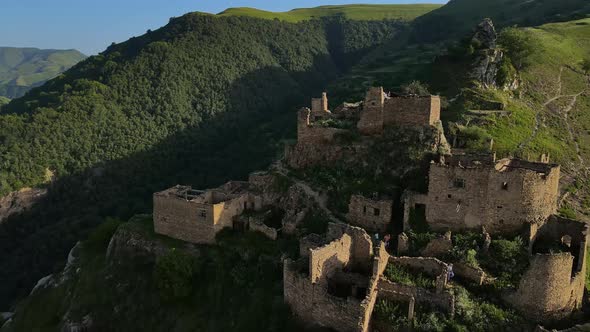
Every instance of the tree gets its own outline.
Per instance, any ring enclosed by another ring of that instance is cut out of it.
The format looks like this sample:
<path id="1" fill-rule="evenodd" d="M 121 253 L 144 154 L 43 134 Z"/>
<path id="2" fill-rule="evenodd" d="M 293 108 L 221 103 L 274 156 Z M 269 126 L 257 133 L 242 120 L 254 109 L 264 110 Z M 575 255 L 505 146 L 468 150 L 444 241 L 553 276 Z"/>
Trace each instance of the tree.
<path id="1" fill-rule="evenodd" d="M 405 94 L 416 95 L 423 96 L 430 95 L 430 93 L 427 85 L 419 81 L 413 81 L 408 84 L 403 86 L 402 87 L 402 92 Z"/>
<path id="2" fill-rule="evenodd" d="M 500 34 L 498 42 L 506 51 L 507 56 L 511 59 L 516 69 L 521 70 L 530 64 L 528 61 L 530 56 L 534 51 L 535 47 L 534 42 L 530 35 L 525 30 L 514 27 L 503 29 Z"/>
<path id="3" fill-rule="evenodd" d="M 171 251 L 157 259 L 154 274 L 154 278 L 162 298 L 166 300 L 175 300 L 187 297 L 192 292 L 192 280 L 194 272 L 193 265 L 193 261 L 192 257 L 176 249 L 172 249 Z"/>
<path id="4" fill-rule="evenodd" d="M 582 60 L 582 68 L 586 74 L 590 74 L 590 58 L 589 58 Z"/>

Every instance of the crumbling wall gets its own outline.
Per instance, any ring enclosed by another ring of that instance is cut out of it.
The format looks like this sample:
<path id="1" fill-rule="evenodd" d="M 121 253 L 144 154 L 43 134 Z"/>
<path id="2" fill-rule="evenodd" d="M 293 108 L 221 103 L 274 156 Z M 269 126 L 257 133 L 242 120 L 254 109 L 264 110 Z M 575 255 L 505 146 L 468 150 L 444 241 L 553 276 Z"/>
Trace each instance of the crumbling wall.
<path id="1" fill-rule="evenodd" d="M 445 263 L 435 258 L 429 257 L 391 257 L 389 261 L 390 264 L 405 266 L 415 270 L 419 270 L 433 277 L 436 281 L 436 289 L 437 293 L 441 293 L 447 285 L 448 264 Z"/>
<path id="2" fill-rule="evenodd" d="M 383 111 L 383 123 L 385 126 L 390 125 L 415 126 L 434 126 L 440 119 L 440 111 L 441 105 L 439 96 L 428 96 L 424 97 L 412 96 L 406 97 L 394 97 L 385 100 Z"/>
<path id="3" fill-rule="evenodd" d="M 297 135 L 298 144 L 325 144 L 333 141 L 336 134 L 346 132 L 346 130 L 315 125 L 313 117 L 319 118 L 318 117 L 326 118 L 326 119 L 331 117 L 330 113 L 321 113 L 319 115 L 306 108 L 299 110 L 298 121 L 298 137 Z"/>
<path id="4" fill-rule="evenodd" d="M 327 283 L 327 279 L 331 277 L 336 272 L 343 269 L 349 263 L 351 256 L 352 239 L 350 235 L 344 234 L 342 237 L 322 247 L 309 250 L 309 262 L 310 278 L 312 283 Z"/>
<path id="5" fill-rule="evenodd" d="M 385 99 L 385 94 L 382 87 L 371 87 L 367 93 L 363 104 L 363 108 L 360 114 L 360 119 L 357 125 L 357 127 L 360 133 L 367 135 L 379 134 L 383 132 L 383 110 Z"/>
<path id="6" fill-rule="evenodd" d="M 308 277 L 297 272 L 292 267 L 292 261 L 285 259 L 283 277 L 285 302 L 291 307 L 292 312 L 308 325 L 332 328 L 338 331 L 349 332 L 359 332 L 360 320 L 364 312 L 360 301 L 352 297 L 344 298 L 339 298 L 328 294 L 327 290 L 323 285 L 311 283 Z"/>
<path id="7" fill-rule="evenodd" d="M 378 291 L 386 294 L 389 293 L 394 293 L 403 294 L 409 297 L 413 297 L 416 302 L 438 308 L 442 311 L 452 316 L 454 315 L 455 308 L 454 297 L 450 292 L 446 291 L 439 293 L 435 293 L 419 287 L 400 284 L 392 282 L 382 277 L 378 285 Z"/>
<path id="8" fill-rule="evenodd" d="M 277 230 L 273 228 L 266 226 L 263 222 L 257 221 L 253 221 L 249 223 L 249 230 L 254 232 L 258 232 L 264 235 L 268 238 L 272 240 L 276 240 L 278 236 Z"/>
<path id="9" fill-rule="evenodd" d="M 426 202 L 426 219 L 433 230 L 438 231 L 452 230 L 479 229 L 483 226 L 491 233 L 516 233 L 522 230 L 524 225 L 530 223 L 541 223 L 555 212 L 557 204 L 559 173 L 559 167 L 554 165 L 546 175 L 535 170 L 520 168 L 498 169 L 491 167 L 454 167 L 433 163 L 430 168 L 429 177 L 429 192 Z"/>
<path id="10" fill-rule="evenodd" d="M 233 221 L 235 217 L 241 215 L 246 209 L 250 209 L 255 210 L 256 204 L 254 198 L 254 196 L 248 193 L 243 194 L 238 196 L 225 202 L 220 203 L 214 205 L 213 209 L 214 215 L 214 221 L 216 232 L 218 232 L 225 228 L 229 228 L 233 227 Z"/>
<path id="11" fill-rule="evenodd" d="M 369 231 L 383 233 L 387 232 L 389 226 L 392 220 L 393 200 L 374 200 L 358 195 L 352 195 L 349 205 L 349 211 L 347 218 L 350 224 L 361 227 Z"/>
<path id="12" fill-rule="evenodd" d="M 154 210 L 153 208 L 154 229 L 156 233 L 189 242 L 194 243 L 210 244 L 215 243 L 215 237 L 217 230 L 213 221 L 213 206 L 205 204 L 197 204 L 178 197 L 154 194 L 153 197 Z"/>
<path id="13" fill-rule="evenodd" d="M 521 280 L 517 291 L 505 296 L 505 300 L 526 317 L 536 322 L 549 322 L 563 319 L 569 316 L 573 310 L 581 308 L 584 291 L 585 273 L 585 263 L 583 263 L 584 270 L 572 274 L 574 258 L 570 253 L 561 253 L 559 254 L 536 254 L 532 259 L 529 267 Z"/>
<path id="14" fill-rule="evenodd" d="M 481 268 L 477 268 L 464 264 L 460 263 L 456 263 L 452 265 L 455 276 L 462 278 L 462 279 L 471 281 L 479 285 L 483 285 L 486 281 L 487 275 Z"/>

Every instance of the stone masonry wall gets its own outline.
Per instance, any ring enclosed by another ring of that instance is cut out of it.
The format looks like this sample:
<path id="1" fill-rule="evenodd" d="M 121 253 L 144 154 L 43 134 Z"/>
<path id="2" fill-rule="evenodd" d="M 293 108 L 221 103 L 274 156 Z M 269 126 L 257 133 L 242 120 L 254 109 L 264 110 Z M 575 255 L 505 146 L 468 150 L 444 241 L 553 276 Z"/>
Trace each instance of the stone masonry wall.
<path id="1" fill-rule="evenodd" d="M 455 308 L 454 303 L 454 297 L 450 292 L 446 291 L 439 293 L 434 293 L 419 287 L 399 284 L 390 281 L 385 278 L 381 278 L 378 287 L 379 292 L 389 293 L 387 292 L 403 294 L 407 296 L 415 298 L 416 302 L 426 304 L 438 308 L 452 316 L 454 315 Z"/>
<path id="2" fill-rule="evenodd" d="M 349 211 L 347 218 L 350 224 L 361 227 L 371 232 L 385 233 L 388 229 L 388 227 L 392 220 L 393 200 L 372 200 L 359 195 L 352 195 L 349 206 Z"/>
<path id="3" fill-rule="evenodd" d="M 533 257 L 529 269 L 525 273 L 516 292 L 506 295 L 505 300 L 526 317 L 537 322 L 549 322 L 566 318 L 573 310 L 581 308 L 584 291 L 585 271 L 585 262 L 583 272 L 572 275 L 574 257 L 568 253 L 559 254 L 538 254 Z"/>
<path id="4" fill-rule="evenodd" d="M 258 232 L 264 235 L 268 238 L 272 240 L 276 240 L 278 236 L 277 231 L 276 229 L 266 226 L 263 222 L 257 221 L 251 221 L 249 225 L 249 230 L 254 232 Z"/>
<path id="5" fill-rule="evenodd" d="M 169 196 L 161 196 L 156 194 L 153 196 L 154 206 L 153 215 L 155 232 L 164 235 L 174 238 L 193 243 L 211 244 L 215 243 L 216 228 L 213 221 L 213 207 L 209 205 L 192 203 L 181 198 Z M 202 211 L 206 213 L 206 218 L 201 216 Z"/>
<path id="6" fill-rule="evenodd" d="M 360 119 L 357 125 L 358 130 L 363 134 L 367 135 L 380 134 L 383 130 L 383 109 L 385 98 L 385 94 L 382 87 L 377 88 L 373 86 L 367 93 L 363 104 L 363 108 L 361 112 Z"/>
<path id="7" fill-rule="evenodd" d="M 533 171 L 517 169 L 500 172 L 490 167 L 476 167 L 472 168 L 450 167 L 438 164 L 431 164 L 429 178 L 429 194 L 426 202 L 426 219 L 434 231 L 480 229 L 483 225 L 491 233 L 515 233 L 521 231 L 525 224 L 542 222 L 555 212 L 557 204 L 559 173 L 559 167 L 554 168 L 549 174 L 543 175 Z"/>
<path id="8" fill-rule="evenodd" d="M 330 277 L 336 272 L 343 269 L 349 262 L 351 258 L 352 239 L 350 235 L 345 234 L 340 238 L 322 247 L 314 249 L 310 249 L 309 256 L 309 263 L 310 279 L 312 283 L 320 283 L 325 284 Z"/>
<path id="9" fill-rule="evenodd" d="M 389 261 L 390 264 L 395 264 L 408 267 L 415 269 L 420 270 L 429 275 L 433 277 L 436 281 L 436 289 L 437 293 L 441 293 L 447 284 L 447 278 L 448 264 L 445 263 L 435 258 L 427 257 L 391 257 Z"/>
<path id="10" fill-rule="evenodd" d="M 325 327 L 344 332 L 360 332 L 361 321 L 361 317 L 364 317 L 364 309 L 360 301 L 352 297 L 344 298 L 338 298 L 327 293 L 327 289 L 324 285 L 311 283 L 309 277 L 298 273 L 291 267 L 292 263 L 289 259 L 284 262 L 284 292 L 285 302 L 290 306 L 293 313 L 308 325 Z"/>
<path id="11" fill-rule="evenodd" d="M 441 105 L 439 96 L 417 97 L 411 96 L 409 97 L 395 97 L 385 100 L 383 115 L 383 123 L 385 126 L 390 125 L 415 126 L 422 126 L 435 125 L 440 119 L 440 109 Z"/>
<path id="12" fill-rule="evenodd" d="M 298 112 L 298 137 L 297 135 L 298 144 L 325 144 L 333 141 L 335 135 L 346 131 L 346 130 L 335 128 L 329 128 L 318 126 L 314 126 L 314 122 L 312 118 L 314 114 L 311 110 L 304 108 Z M 322 117 L 326 114 L 326 118 L 330 113 L 321 113 Z"/>

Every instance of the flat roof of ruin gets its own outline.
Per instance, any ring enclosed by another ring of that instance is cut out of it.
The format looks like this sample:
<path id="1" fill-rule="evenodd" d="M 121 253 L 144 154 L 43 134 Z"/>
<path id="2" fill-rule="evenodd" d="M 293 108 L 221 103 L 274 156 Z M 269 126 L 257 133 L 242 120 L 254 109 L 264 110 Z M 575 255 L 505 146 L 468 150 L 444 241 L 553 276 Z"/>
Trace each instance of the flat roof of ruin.
<path id="1" fill-rule="evenodd" d="M 250 184 L 248 182 L 236 181 L 231 181 L 217 188 L 204 190 L 198 190 L 192 189 L 192 186 L 182 185 L 177 185 L 173 187 L 155 194 L 155 195 L 173 197 L 185 200 L 191 202 L 209 204 L 216 204 L 233 199 L 235 196 L 245 192 L 250 188 Z M 211 202 L 205 199 L 206 193 L 218 193 L 224 195 L 224 198 Z"/>

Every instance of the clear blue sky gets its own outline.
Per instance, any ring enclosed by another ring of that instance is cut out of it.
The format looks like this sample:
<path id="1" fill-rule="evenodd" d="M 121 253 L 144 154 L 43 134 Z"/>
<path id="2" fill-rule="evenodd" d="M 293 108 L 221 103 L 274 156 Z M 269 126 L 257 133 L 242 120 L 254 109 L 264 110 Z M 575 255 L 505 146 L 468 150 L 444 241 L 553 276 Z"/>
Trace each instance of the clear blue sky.
<path id="1" fill-rule="evenodd" d="M 193 11 L 200 11 L 212 13 L 218 13 L 229 7 L 253 7 L 273 11 L 284 11 L 295 8 L 335 4 L 366 3 L 446 3 L 446 0 L 393 0 L 387 1 L 333 0 L 285 0 L 242 0 L 238 1 L 218 0 L 93 0 L 0 0 L 0 46 L 29 47 L 61 49 L 77 49 L 88 55 L 95 54 L 103 50 L 112 42 L 121 42 L 144 33 L 148 29 L 156 29 L 166 24 L 170 17 L 177 16 Z"/>

